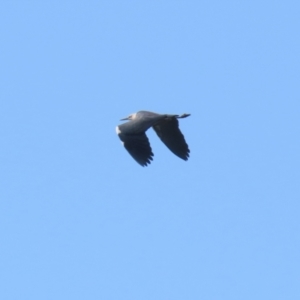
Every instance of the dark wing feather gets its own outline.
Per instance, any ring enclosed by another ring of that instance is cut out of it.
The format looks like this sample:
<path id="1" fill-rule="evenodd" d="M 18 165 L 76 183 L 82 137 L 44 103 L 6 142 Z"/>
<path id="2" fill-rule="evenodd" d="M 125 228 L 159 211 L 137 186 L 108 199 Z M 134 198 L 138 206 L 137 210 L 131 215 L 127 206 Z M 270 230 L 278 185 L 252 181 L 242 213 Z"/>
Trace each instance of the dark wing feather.
<path id="1" fill-rule="evenodd" d="M 176 117 L 172 117 L 174 118 L 168 118 L 164 120 L 153 126 L 153 128 L 156 133 L 164 144 L 176 155 L 184 160 L 187 160 L 189 156 L 190 151 L 182 133 L 181 132 L 179 128 L 179 123 Z"/>
<path id="2" fill-rule="evenodd" d="M 147 166 L 147 164 L 150 164 L 153 159 L 154 153 L 153 155 L 152 150 L 148 139 L 145 133 L 138 134 L 132 135 L 128 135 L 120 133 L 119 137 L 124 144 L 124 146 L 129 153 L 139 164 L 143 166 Z"/>

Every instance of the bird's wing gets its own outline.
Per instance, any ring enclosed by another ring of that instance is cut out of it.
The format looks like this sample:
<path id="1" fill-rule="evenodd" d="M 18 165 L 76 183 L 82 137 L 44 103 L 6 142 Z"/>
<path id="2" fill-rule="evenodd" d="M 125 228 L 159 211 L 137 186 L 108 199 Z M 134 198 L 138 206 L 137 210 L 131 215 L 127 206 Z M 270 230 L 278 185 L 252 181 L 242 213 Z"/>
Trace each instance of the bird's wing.
<path id="1" fill-rule="evenodd" d="M 153 159 L 154 153 L 153 155 L 152 150 L 148 139 L 145 133 L 143 133 L 132 135 L 119 133 L 119 137 L 123 143 L 124 146 L 129 153 L 139 164 L 143 166 L 147 166 L 147 164 L 150 164 Z"/>
<path id="2" fill-rule="evenodd" d="M 153 126 L 153 128 L 156 133 L 164 144 L 176 155 L 184 160 L 187 160 L 189 156 L 190 151 L 182 133 L 181 132 L 179 128 L 179 123 L 176 117 L 172 117 L 174 118 L 168 118 L 164 120 Z"/>

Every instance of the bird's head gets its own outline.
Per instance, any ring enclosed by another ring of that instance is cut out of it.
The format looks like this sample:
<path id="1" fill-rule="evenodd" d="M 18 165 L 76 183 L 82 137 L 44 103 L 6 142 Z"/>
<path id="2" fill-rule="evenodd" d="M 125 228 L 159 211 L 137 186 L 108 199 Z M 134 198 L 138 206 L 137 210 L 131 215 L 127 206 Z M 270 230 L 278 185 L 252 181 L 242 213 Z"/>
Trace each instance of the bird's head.
<path id="1" fill-rule="evenodd" d="M 130 120 L 134 120 L 136 116 L 136 113 L 135 113 L 133 114 L 132 114 L 125 118 L 122 118 L 121 121 Z"/>

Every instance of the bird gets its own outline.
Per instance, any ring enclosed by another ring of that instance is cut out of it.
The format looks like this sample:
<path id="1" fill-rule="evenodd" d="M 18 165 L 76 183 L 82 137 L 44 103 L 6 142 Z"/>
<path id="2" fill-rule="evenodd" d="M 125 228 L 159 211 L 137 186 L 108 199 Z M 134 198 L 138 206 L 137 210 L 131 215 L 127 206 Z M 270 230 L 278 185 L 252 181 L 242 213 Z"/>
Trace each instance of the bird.
<path id="1" fill-rule="evenodd" d="M 129 121 L 116 127 L 116 132 L 125 148 L 137 163 L 144 167 L 151 163 L 154 155 L 151 148 L 148 138 L 145 133 L 151 126 L 161 140 L 175 155 L 184 160 L 188 160 L 190 151 L 183 135 L 179 128 L 179 124 L 178 119 L 185 118 L 191 115 L 185 113 L 181 115 L 171 114 L 162 114 L 146 111 L 139 111 L 120 120 L 123 121 L 127 120 Z"/>

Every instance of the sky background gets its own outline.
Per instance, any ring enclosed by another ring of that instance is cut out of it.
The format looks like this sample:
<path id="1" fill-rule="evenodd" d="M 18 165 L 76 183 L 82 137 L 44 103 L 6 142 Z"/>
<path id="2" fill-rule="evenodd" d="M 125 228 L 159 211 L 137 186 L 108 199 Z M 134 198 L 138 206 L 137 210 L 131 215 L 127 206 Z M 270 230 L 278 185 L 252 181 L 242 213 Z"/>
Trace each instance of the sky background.
<path id="1" fill-rule="evenodd" d="M 300 299 L 300 17 L 300 1 L 113 1 L 1 1 L 0 8 L 0 265 L 0 298 L 5 300 L 68 299 L 176 300 L 183 299 L 228 300 L 269 299 Z M 134 161 L 122 146 L 114 130 L 120 119 L 141 109 L 162 113 L 192 113 L 190 117 L 179 122 L 191 150 L 190 159 L 186 162 L 173 155 L 161 142 L 151 129 L 147 132 L 155 156 L 150 166 L 143 168 Z"/>

